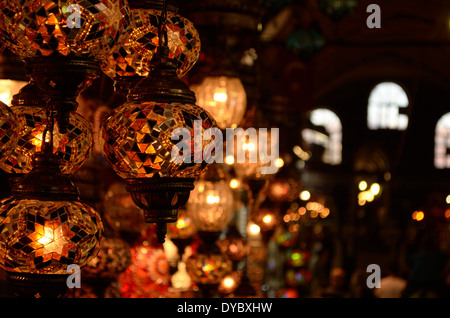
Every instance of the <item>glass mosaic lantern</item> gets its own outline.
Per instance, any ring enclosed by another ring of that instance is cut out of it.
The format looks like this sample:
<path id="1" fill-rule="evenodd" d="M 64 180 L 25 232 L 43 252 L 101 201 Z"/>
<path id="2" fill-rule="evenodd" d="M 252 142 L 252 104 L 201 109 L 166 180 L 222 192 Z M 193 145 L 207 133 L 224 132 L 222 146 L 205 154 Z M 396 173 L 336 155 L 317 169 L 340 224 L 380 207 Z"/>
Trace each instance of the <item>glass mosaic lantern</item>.
<path id="1" fill-rule="evenodd" d="M 110 282 L 116 280 L 119 274 L 126 270 L 131 263 L 131 246 L 125 241 L 118 237 L 103 237 L 101 244 L 100 249 L 97 255 L 88 262 L 83 268 L 82 273 L 85 278 L 98 281 Z"/>
<path id="2" fill-rule="evenodd" d="M 167 234 L 171 241 L 176 248 L 178 254 L 174 256 L 178 265 L 172 267 L 177 267 L 183 258 L 185 251 L 186 247 L 191 244 L 194 238 L 194 234 L 198 231 L 191 217 L 187 213 L 186 208 L 180 208 L 178 214 L 177 221 L 173 223 L 167 223 Z"/>
<path id="3" fill-rule="evenodd" d="M 71 56 L 86 57 L 101 60 L 116 46 L 120 46 L 131 29 L 129 9 L 125 0 L 112 0 L 96 1 L 80 0 L 58 1 L 36 1 L 30 0 L 20 1 L 1 0 L 0 5 L 0 25 L 7 47 L 23 59 L 39 56 Z"/>
<path id="4" fill-rule="evenodd" d="M 11 199 L 2 200 L 1 217 L 1 264 L 2 268 L 9 272 L 47 274 L 66 274 L 67 265 L 72 264 L 84 265 L 99 248 L 99 234 L 98 227 L 101 222 L 96 212 L 90 207 L 80 202 L 64 201 L 44 201 L 33 199 Z"/>
<path id="5" fill-rule="evenodd" d="M 218 241 L 218 245 L 222 253 L 226 254 L 230 260 L 235 264 L 232 265 L 236 265 L 239 262 L 243 260 L 250 252 L 250 246 L 248 240 L 243 237 L 237 229 L 236 226 L 230 226 L 227 233 L 226 237 L 223 239 Z"/>
<path id="6" fill-rule="evenodd" d="M 200 251 L 187 258 L 186 263 L 186 269 L 193 282 L 202 290 L 203 296 L 204 298 L 212 297 L 220 284 L 223 278 L 232 271 L 232 263 L 226 256 L 220 253 L 202 252 Z"/>
<path id="7" fill-rule="evenodd" d="M 153 225 L 144 232 L 140 238 L 131 248 L 131 263 L 126 270 L 121 273 L 118 277 L 118 284 L 121 295 L 125 298 L 151 298 L 164 297 L 167 292 L 170 285 L 170 268 L 168 260 L 164 252 L 163 246 L 156 241 L 154 236 L 155 230 Z"/>
<path id="8" fill-rule="evenodd" d="M 27 73 L 35 82 L 38 87 L 43 90 L 48 97 L 48 104 L 57 111 L 58 128 L 61 133 L 66 133 L 71 111 L 75 111 L 78 105 L 76 101 L 78 94 L 92 83 L 101 73 L 99 62 L 116 46 L 122 45 L 128 32 L 131 31 L 129 13 L 129 9 L 124 0 L 90 1 L 82 1 L 74 0 L 65 2 L 55 1 L 2 1 L 0 3 L 0 17 L 3 21 L 0 25 L 3 37 L 3 41 L 9 49 L 24 60 Z"/>
<path id="9" fill-rule="evenodd" d="M 4 162 L 0 164 L 0 168 L 8 173 L 21 175 L 30 172 L 32 168 L 32 159 L 34 154 L 41 151 L 43 144 L 43 136 L 44 130 L 48 123 L 48 117 L 46 112 L 45 99 L 44 95 L 40 89 L 32 81 L 24 87 L 13 97 L 11 109 L 17 118 L 15 126 L 20 128 L 18 133 L 19 137 L 17 145 L 13 150 L 11 155 Z M 68 174 L 72 174 L 86 161 L 90 154 L 93 146 L 93 136 L 90 124 L 83 116 L 75 112 L 70 112 L 66 134 L 60 134 L 58 127 L 54 126 L 53 137 L 53 153 L 59 157 L 61 166 L 61 172 Z"/>
<path id="10" fill-rule="evenodd" d="M 253 138 L 244 134 L 237 135 L 238 140 L 234 143 L 235 148 L 234 166 L 237 177 L 242 180 L 267 180 L 273 177 L 274 174 L 263 174 L 261 168 L 270 166 L 270 162 L 266 156 L 272 143 L 272 129 L 255 129 L 256 138 Z M 263 145 L 268 148 L 265 149 L 261 148 L 262 144 Z M 239 158 L 240 154 L 243 154 L 242 159 Z"/>
<path id="11" fill-rule="evenodd" d="M 0 102 L 0 163 L 6 161 L 14 150 L 16 146 L 18 141 L 19 135 L 16 128 L 16 117 L 8 106 L 2 102 Z"/>
<path id="12" fill-rule="evenodd" d="M 131 194 L 136 205 L 144 210 L 145 222 L 157 224 L 157 236 L 162 244 L 167 230 L 166 223 L 176 222 L 178 209 L 186 203 L 193 188 L 195 179 L 207 169 L 208 163 L 213 161 L 214 151 L 208 153 L 205 149 L 208 146 L 217 150 L 219 140 L 204 140 L 203 135 L 207 129 L 217 127 L 216 123 L 209 113 L 195 104 L 195 95 L 177 75 L 175 60 L 168 58 L 168 47 L 162 47 L 160 52 L 154 56 L 152 62 L 154 66 L 150 74 L 133 88 L 128 95 L 128 102 L 117 108 L 106 118 L 102 125 L 101 144 L 104 157 L 117 174 L 127 182 L 127 189 Z M 178 141 L 172 136 L 175 130 L 182 130 L 189 138 L 178 136 Z"/>
<path id="13" fill-rule="evenodd" d="M 15 290 L 20 296 L 35 297 L 54 297 L 62 293 L 67 288 L 68 266 L 72 264 L 83 266 L 96 255 L 100 247 L 100 243 L 103 227 L 99 214 L 89 206 L 79 201 L 79 192 L 67 176 L 61 173 L 59 159 L 50 152 L 48 146 L 46 151 L 35 155 L 33 170 L 24 176 L 12 189 L 12 196 L 1 201 L 0 206 L 0 265 L 7 273 L 7 277 Z"/>
<path id="14" fill-rule="evenodd" d="M 107 56 L 102 65 L 102 69 L 104 73 L 113 79 L 120 81 L 124 77 L 147 76 L 150 71 L 150 63 L 155 53 L 159 43 L 158 29 L 161 17 L 161 9 L 156 9 L 157 5 L 151 2 L 149 3 L 142 3 L 137 9 L 132 5 L 131 12 L 131 18 L 132 22 L 135 26 L 132 31 L 127 37 L 123 45 L 110 52 Z M 197 61 L 200 51 L 200 37 L 192 22 L 176 13 L 176 8 L 169 8 L 166 24 L 168 40 L 169 56 L 176 61 L 177 76 L 182 77 L 187 73 Z M 135 3 L 131 2 L 130 6 Z"/>

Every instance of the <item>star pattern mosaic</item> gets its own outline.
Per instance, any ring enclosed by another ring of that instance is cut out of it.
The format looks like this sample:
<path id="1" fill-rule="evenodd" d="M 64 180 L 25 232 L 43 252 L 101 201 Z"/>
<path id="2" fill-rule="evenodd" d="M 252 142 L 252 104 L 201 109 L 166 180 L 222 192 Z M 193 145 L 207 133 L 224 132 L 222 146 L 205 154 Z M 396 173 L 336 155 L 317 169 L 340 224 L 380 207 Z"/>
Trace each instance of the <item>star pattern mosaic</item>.
<path id="1" fill-rule="evenodd" d="M 0 266 L 7 271 L 43 274 L 47 273 L 56 274 L 66 274 L 67 265 L 73 264 L 84 265 L 98 253 L 103 227 L 99 214 L 89 206 L 76 201 L 55 201 L 19 200 L 12 198 L 7 198 L 0 202 Z"/>
<path id="2" fill-rule="evenodd" d="M 37 56 L 66 55 L 85 56 L 100 60 L 117 46 L 121 46 L 131 29 L 129 8 L 125 0 L 78 0 L 42 1 L 26 0 L 22 1 L 16 0 L 0 0 L 0 28 L 8 48 L 22 58 L 27 58 Z M 71 22 L 80 24 L 70 28 Z M 79 15 L 79 20 L 73 18 Z"/>
<path id="3" fill-rule="evenodd" d="M 15 127 L 20 127 L 17 145 L 10 156 L 4 162 L 0 164 L 0 168 L 9 173 L 28 173 L 32 168 L 32 159 L 34 154 L 41 151 L 43 140 L 43 133 L 47 123 L 46 111 L 44 107 L 18 106 L 13 106 L 11 109 L 17 119 Z M 60 167 L 62 172 L 66 174 L 70 174 L 76 171 L 88 158 L 93 147 L 93 136 L 90 124 L 83 116 L 75 112 L 71 112 L 70 115 L 67 134 L 59 134 L 58 125 L 54 125 L 53 140 L 53 153 L 57 154 L 61 161 Z"/>
<path id="4" fill-rule="evenodd" d="M 19 136 L 15 128 L 16 126 L 16 118 L 14 114 L 7 105 L 0 101 L 0 163 L 4 161 L 9 157 L 16 146 Z"/>
<path id="5" fill-rule="evenodd" d="M 145 10 L 141 9 L 135 9 L 131 11 L 131 18 L 135 27 L 126 40 L 123 46 L 117 48 L 109 54 L 103 62 L 102 68 L 105 73 L 112 78 L 119 76 L 147 76 L 150 69 L 149 65 L 154 54 L 159 44 L 158 28 L 161 12 L 156 10 L 149 9 Z M 175 59 L 177 63 L 177 74 L 181 77 L 189 71 L 196 62 L 199 56 L 201 44 L 199 35 L 192 22 L 185 18 L 177 14 L 169 12 L 167 16 L 167 29 L 169 53 L 169 57 Z"/>
<path id="6" fill-rule="evenodd" d="M 206 170 L 208 162 L 212 162 L 212 157 L 222 141 L 217 139 L 209 140 L 204 139 L 203 134 L 209 128 L 217 127 L 215 120 L 201 107 L 194 105 L 185 105 L 178 103 L 136 102 L 129 102 L 116 109 L 107 117 L 102 126 L 101 139 L 103 155 L 117 174 L 124 179 L 131 178 L 150 178 L 157 175 L 161 177 L 196 177 Z M 190 133 L 190 139 L 171 140 L 173 131 L 178 128 L 185 128 Z M 196 121 L 200 124 L 201 134 L 195 134 L 194 126 Z M 172 156 L 172 150 L 175 146 L 179 151 L 174 151 L 176 156 Z M 190 163 L 181 160 L 186 157 L 190 159 Z M 189 154 L 182 153 L 189 148 Z M 207 146 L 212 151 L 205 151 Z"/>

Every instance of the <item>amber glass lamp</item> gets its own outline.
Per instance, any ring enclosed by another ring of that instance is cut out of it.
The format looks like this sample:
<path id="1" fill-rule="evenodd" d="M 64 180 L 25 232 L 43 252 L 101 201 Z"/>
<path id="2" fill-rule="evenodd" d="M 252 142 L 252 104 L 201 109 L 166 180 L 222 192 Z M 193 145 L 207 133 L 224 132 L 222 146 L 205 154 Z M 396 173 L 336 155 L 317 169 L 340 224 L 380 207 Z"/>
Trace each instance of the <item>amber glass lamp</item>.
<path id="1" fill-rule="evenodd" d="M 270 200 L 274 202 L 292 202 L 296 200 L 299 195 L 302 188 L 301 182 L 293 177 L 287 178 L 282 177 L 278 178 L 276 178 L 270 181 L 268 185 L 267 191 L 267 195 Z"/>
<path id="2" fill-rule="evenodd" d="M 176 222 L 172 223 L 168 223 L 167 230 L 168 230 L 167 234 L 171 241 L 176 247 L 177 253 L 176 263 L 174 267 L 178 267 L 179 264 L 183 258 L 184 253 L 187 246 L 192 243 L 195 234 L 197 230 L 192 219 L 188 214 L 185 208 L 180 208 L 178 213 L 178 217 Z"/>
<path id="3" fill-rule="evenodd" d="M 170 267 L 162 245 L 155 240 L 155 226 L 153 225 L 143 232 L 140 238 L 131 248 L 131 263 L 126 270 L 119 275 L 118 280 L 118 284 L 121 295 L 125 298 L 156 298 L 165 296 L 170 286 Z"/>
<path id="4" fill-rule="evenodd" d="M 197 96 L 197 103 L 210 112 L 216 119 L 218 124 L 221 129 L 231 128 L 235 128 L 242 122 L 247 106 L 247 98 L 246 91 L 239 77 L 221 75 L 223 76 L 206 76 L 200 84 L 194 84 L 190 86 Z"/>
<path id="5" fill-rule="evenodd" d="M 20 1 L 1 0 L 0 5 L 0 14 L 2 22 L 0 26 L 7 47 L 23 59 L 39 56 L 67 56 L 88 57 L 100 61 L 116 46 L 120 46 L 131 28 L 128 4 L 123 0 L 90 1 L 86 0 L 52 1 L 38 1 L 30 0 Z"/>
<path id="6" fill-rule="evenodd" d="M 167 230 L 166 224 L 177 220 L 177 209 L 184 205 L 188 199 L 196 178 L 207 169 L 208 163 L 213 159 L 204 156 L 206 146 L 211 142 L 217 143 L 219 140 L 207 141 L 202 139 L 203 133 L 208 128 L 218 127 L 216 123 L 209 113 L 195 104 L 195 95 L 177 75 L 175 60 L 168 58 L 168 47 L 162 46 L 152 60 L 153 69 L 148 76 L 131 89 L 128 95 L 128 102 L 117 108 L 103 121 L 101 138 L 103 155 L 117 174 L 127 182 L 127 189 L 131 194 L 136 205 L 143 209 L 146 222 L 159 224 L 157 231 L 158 239 L 163 242 Z M 172 139 L 172 132 L 179 128 L 188 133 L 193 140 L 181 140 L 184 144 L 189 145 L 186 150 Z M 199 126 L 199 135 L 194 135 L 194 124 Z M 181 148 L 188 153 L 183 152 L 181 160 L 179 156 Z M 199 144 L 199 147 L 190 147 L 193 142 Z"/>
<path id="7" fill-rule="evenodd" d="M 121 46 L 130 29 L 129 8 L 124 0 L 92 1 L 82 1 L 74 0 L 65 2 L 55 1 L 6 1 L 0 1 L 0 27 L 3 37 L 3 41 L 9 49 L 24 60 L 27 74 L 34 79 L 37 86 L 47 94 L 49 103 L 57 112 L 57 120 L 60 133 L 66 134 L 69 124 L 70 112 L 75 111 L 78 106 L 76 98 L 81 91 L 91 84 L 92 80 L 99 76 L 101 72 L 99 62 L 116 46 Z"/>
<path id="8" fill-rule="evenodd" d="M 220 250 L 218 243 L 218 239 L 221 233 L 228 225 L 232 217 L 234 204 L 232 191 L 218 163 L 214 163 L 207 172 L 196 181 L 195 187 L 186 205 L 187 214 L 192 217 L 192 219 L 197 229 L 197 233 L 200 239 L 200 244 L 197 253 L 193 254 L 186 261 L 186 268 L 193 281 L 198 285 L 202 292 L 204 297 L 213 297 L 213 294 L 226 274 L 230 273 L 232 269 L 232 263 L 228 256 Z"/>
<path id="9" fill-rule="evenodd" d="M 60 295 L 67 287 L 66 281 L 69 274 L 67 270 L 70 264 L 75 264 L 83 266 L 96 255 L 99 249 L 103 225 L 98 213 L 93 209 L 79 200 L 79 192 L 67 176 L 61 173 L 59 158 L 51 152 L 51 137 L 50 143 L 46 143 L 42 152 L 35 154 L 34 159 L 34 168 L 19 181 L 12 189 L 12 196 L 1 201 L 0 210 L 0 265 L 7 273 L 7 277 L 18 295 L 29 297 L 52 297 Z"/>
<path id="10" fill-rule="evenodd" d="M 16 175 L 22 175 L 30 172 L 33 166 L 33 155 L 42 150 L 44 130 L 48 123 L 47 118 L 46 106 L 44 93 L 35 85 L 34 81 L 30 81 L 13 97 L 11 109 L 17 118 L 16 125 L 18 128 L 19 139 L 17 145 L 7 160 L 0 164 L 0 168 L 8 173 Z M 54 127 L 53 136 L 53 153 L 59 157 L 61 166 L 60 167 L 62 173 L 71 174 L 77 170 L 86 161 L 90 154 L 93 146 L 93 137 L 90 123 L 81 115 L 76 112 L 71 111 L 69 115 L 69 120 L 66 134 L 61 134 L 57 126 Z"/>
<path id="11" fill-rule="evenodd" d="M 220 233 L 227 226 L 231 219 L 233 213 L 234 203 L 234 198 L 232 190 L 229 185 L 219 164 L 215 163 L 209 168 L 207 172 L 198 179 L 195 183 L 195 188 L 191 193 L 190 197 L 186 205 L 186 209 L 188 214 L 191 218 L 198 232 L 213 232 Z"/>
<path id="12" fill-rule="evenodd" d="M 136 1 L 130 0 L 129 3 L 131 11 L 131 22 L 134 26 L 132 30 L 127 37 L 123 45 L 110 52 L 102 62 L 102 68 L 103 72 L 115 81 L 116 91 L 120 92 L 123 91 L 124 95 L 140 80 L 150 73 L 151 60 L 156 52 L 159 42 L 159 28 L 163 7 L 163 1 L 158 0 Z M 173 5 L 167 5 L 167 12 L 166 23 L 169 53 L 169 58 L 173 58 L 176 62 L 177 75 L 182 78 L 192 67 L 196 62 L 198 58 L 200 50 L 200 37 L 192 22 L 177 13 L 177 8 Z"/>

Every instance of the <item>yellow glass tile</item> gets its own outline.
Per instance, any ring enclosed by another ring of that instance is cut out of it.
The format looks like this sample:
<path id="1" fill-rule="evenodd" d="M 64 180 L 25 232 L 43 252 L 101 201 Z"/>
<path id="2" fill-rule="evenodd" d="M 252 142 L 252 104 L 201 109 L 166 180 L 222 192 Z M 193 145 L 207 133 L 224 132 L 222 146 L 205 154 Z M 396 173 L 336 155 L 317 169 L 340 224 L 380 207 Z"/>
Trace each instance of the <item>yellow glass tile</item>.
<path id="1" fill-rule="evenodd" d="M 143 127 L 139 130 L 143 133 L 149 134 L 151 132 L 151 128 L 149 126 L 147 122 L 142 126 Z"/>
<path id="2" fill-rule="evenodd" d="M 145 149 L 145 153 L 148 154 L 155 154 L 156 152 L 152 144 L 151 144 Z"/>

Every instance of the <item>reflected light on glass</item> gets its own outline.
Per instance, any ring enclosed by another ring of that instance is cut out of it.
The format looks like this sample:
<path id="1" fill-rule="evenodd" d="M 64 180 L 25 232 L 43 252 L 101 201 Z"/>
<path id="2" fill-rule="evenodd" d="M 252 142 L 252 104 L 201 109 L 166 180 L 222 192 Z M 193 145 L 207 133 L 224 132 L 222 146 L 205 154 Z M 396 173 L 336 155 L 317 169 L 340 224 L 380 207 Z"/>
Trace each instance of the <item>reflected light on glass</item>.
<path id="1" fill-rule="evenodd" d="M 1 101 L 7 105 L 10 106 L 13 95 L 17 94 L 21 88 L 27 84 L 28 82 L 23 81 L 19 81 L 7 79 L 0 79 L 0 101 Z"/>

